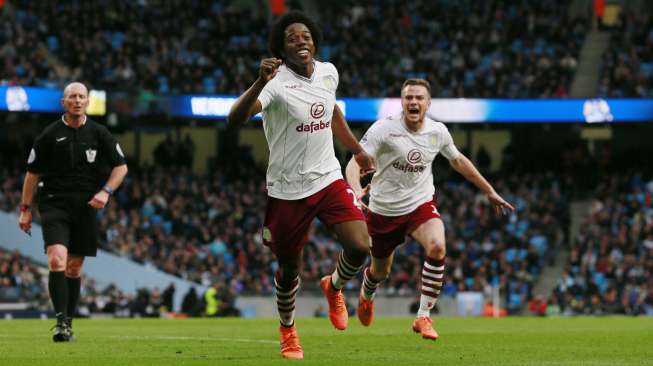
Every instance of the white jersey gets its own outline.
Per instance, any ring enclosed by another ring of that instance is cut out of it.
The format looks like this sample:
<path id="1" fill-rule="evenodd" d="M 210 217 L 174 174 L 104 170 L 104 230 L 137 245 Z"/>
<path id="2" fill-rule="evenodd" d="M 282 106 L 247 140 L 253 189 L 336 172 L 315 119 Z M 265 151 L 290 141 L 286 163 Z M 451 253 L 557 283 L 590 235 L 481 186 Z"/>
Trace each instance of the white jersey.
<path id="1" fill-rule="evenodd" d="M 368 153 L 376 158 L 377 170 L 371 181 L 370 200 L 370 210 L 375 213 L 386 216 L 398 216 L 410 213 L 424 203 L 432 200 L 435 189 L 433 184 L 432 163 L 440 151 L 449 160 L 457 158 L 460 153 L 455 146 L 448 130 L 444 124 L 425 117 L 422 129 L 415 133 L 406 127 L 401 114 L 377 121 L 369 129 L 361 140 L 361 144 Z"/>
<path id="2" fill-rule="evenodd" d="M 316 193 L 336 180 L 342 178 L 341 166 L 335 156 L 331 126 L 331 122 L 336 99 L 336 91 L 339 80 L 338 72 L 333 64 L 315 61 L 313 75 L 308 79 L 295 73 L 284 65 L 280 65 L 278 74 L 266 84 L 258 98 L 262 106 L 263 126 L 270 153 L 266 179 L 269 196 L 287 200 L 301 199 Z"/>

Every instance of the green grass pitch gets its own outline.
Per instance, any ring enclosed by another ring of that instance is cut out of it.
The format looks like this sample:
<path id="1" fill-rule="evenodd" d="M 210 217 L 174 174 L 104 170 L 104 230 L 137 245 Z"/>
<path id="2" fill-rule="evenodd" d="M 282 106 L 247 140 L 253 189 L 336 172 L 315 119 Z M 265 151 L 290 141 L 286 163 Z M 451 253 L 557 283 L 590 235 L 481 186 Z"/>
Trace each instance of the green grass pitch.
<path id="1" fill-rule="evenodd" d="M 85 366 L 108 365 L 278 365 L 301 362 L 307 365 L 442 365 L 653 365 L 653 318 L 599 317 L 557 318 L 515 318 L 501 319 L 455 318 L 436 318 L 435 325 L 441 336 L 437 342 L 423 340 L 411 331 L 411 318 L 376 318 L 371 328 L 363 328 L 355 318 L 350 319 L 350 327 L 344 332 L 334 330 L 327 319 L 297 319 L 298 330 L 306 358 L 300 362 L 280 359 L 277 328 L 278 321 L 273 319 L 196 319 L 174 320 L 153 319 L 115 320 L 75 320 L 76 343 L 56 344 L 51 341 L 51 320 L 18 320 L 0 321 L 0 365 L 81 365 Z"/>

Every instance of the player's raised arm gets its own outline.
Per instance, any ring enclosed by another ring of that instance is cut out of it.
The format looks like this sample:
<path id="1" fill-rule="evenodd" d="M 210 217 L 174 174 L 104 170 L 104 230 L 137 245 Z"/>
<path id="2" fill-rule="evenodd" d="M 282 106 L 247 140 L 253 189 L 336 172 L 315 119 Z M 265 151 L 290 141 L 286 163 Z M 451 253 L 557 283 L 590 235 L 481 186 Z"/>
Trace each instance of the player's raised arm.
<path id="1" fill-rule="evenodd" d="M 352 152 L 354 156 L 353 156 L 360 168 L 362 175 L 373 174 L 376 170 L 376 164 L 373 157 L 368 154 L 361 146 L 356 137 L 355 137 L 347 124 L 341 111 L 337 104 L 334 107 L 332 121 L 332 129 L 335 136 L 346 146 L 348 150 Z"/>
<path id="2" fill-rule="evenodd" d="M 242 123 L 246 121 L 252 116 L 262 111 L 262 106 L 258 98 L 258 97 L 267 83 L 275 77 L 282 62 L 282 60 L 275 58 L 268 58 L 261 61 L 258 78 L 247 91 L 240 96 L 234 104 L 231 109 L 228 116 L 228 124 L 230 125 Z"/>
<path id="3" fill-rule="evenodd" d="M 514 207 L 506 201 L 496 192 L 492 186 L 482 175 L 468 158 L 462 154 L 458 154 L 455 158 L 450 160 L 450 163 L 453 168 L 471 182 L 484 193 L 485 193 L 489 200 L 494 206 L 497 213 L 500 214 L 504 212 L 504 209 L 514 211 Z"/>

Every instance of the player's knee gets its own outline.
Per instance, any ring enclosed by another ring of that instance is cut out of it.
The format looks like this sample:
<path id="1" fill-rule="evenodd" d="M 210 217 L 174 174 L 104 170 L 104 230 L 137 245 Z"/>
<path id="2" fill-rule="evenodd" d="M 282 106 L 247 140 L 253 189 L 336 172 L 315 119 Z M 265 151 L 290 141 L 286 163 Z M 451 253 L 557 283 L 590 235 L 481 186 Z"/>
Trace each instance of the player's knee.
<path id="1" fill-rule="evenodd" d="M 437 240 L 433 240 L 429 242 L 426 252 L 427 252 L 427 256 L 433 258 L 437 259 L 441 259 L 445 257 L 446 253 L 446 247 L 444 242 L 442 241 Z"/>
<path id="2" fill-rule="evenodd" d="M 390 268 L 383 268 L 376 270 L 372 271 L 372 279 L 378 282 L 385 281 L 389 276 L 390 272 Z"/>
<path id="3" fill-rule="evenodd" d="M 59 254 L 53 254 L 49 256 L 48 261 L 48 266 L 50 271 L 57 272 L 65 271 L 66 269 L 66 261 L 63 255 Z"/>
<path id="4" fill-rule="evenodd" d="M 73 264 L 69 263 L 65 270 L 65 273 L 66 277 L 73 278 L 79 278 L 81 275 L 81 265 L 77 264 Z"/>
<path id="5" fill-rule="evenodd" d="M 353 249 L 361 255 L 365 256 L 366 257 L 369 253 L 370 249 L 370 239 L 369 235 L 365 232 L 360 235 L 358 235 L 354 241 L 352 250 Z"/>

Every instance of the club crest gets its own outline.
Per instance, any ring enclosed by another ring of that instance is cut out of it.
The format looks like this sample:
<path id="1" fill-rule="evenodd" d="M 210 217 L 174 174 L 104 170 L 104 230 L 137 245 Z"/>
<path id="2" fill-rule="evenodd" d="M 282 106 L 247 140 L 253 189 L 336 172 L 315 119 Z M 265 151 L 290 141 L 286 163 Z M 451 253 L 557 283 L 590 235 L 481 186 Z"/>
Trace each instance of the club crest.
<path id="1" fill-rule="evenodd" d="M 87 161 L 90 163 L 94 163 L 96 158 L 97 152 L 97 150 L 92 149 L 88 149 L 84 152 L 86 153 Z"/>

